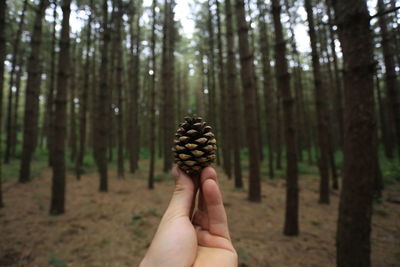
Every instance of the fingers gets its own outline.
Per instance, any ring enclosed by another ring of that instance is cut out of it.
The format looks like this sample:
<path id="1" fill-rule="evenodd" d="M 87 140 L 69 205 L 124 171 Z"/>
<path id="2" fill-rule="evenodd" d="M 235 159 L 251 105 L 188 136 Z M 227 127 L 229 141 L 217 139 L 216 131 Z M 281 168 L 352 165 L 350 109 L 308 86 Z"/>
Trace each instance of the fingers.
<path id="1" fill-rule="evenodd" d="M 202 188 L 203 192 L 204 201 L 206 206 L 207 211 L 208 223 L 208 229 L 211 234 L 218 235 L 230 239 L 228 227 L 227 222 L 227 218 L 225 210 L 223 205 L 222 196 L 218 186 L 216 182 L 216 173 L 213 168 L 207 167 L 209 168 L 204 169 L 201 175 Z"/>
<path id="2" fill-rule="evenodd" d="M 193 199 L 194 195 L 194 184 L 191 178 L 182 171 L 177 167 L 172 168 L 172 174 L 174 178 L 175 182 L 175 189 L 173 193 L 172 198 L 166 212 L 166 216 L 167 215 L 175 217 L 185 216 L 189 217 Z"/>

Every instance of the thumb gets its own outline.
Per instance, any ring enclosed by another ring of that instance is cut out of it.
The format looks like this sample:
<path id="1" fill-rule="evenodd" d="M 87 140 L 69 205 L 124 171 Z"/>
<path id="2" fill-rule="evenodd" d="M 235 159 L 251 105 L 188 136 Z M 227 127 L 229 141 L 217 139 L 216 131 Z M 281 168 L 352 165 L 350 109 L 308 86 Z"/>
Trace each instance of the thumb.
<path id="1" fill-rule="evenodd" d="M 194 195 L 194 190 L 195 186 L 191 178 L 177 167 L 175 166 L 172 170 L 172 175 L 175 181 L 175 188 L 169 205 L 165 214 L 172 217 L 180 217 L 185 216 L 189 217 L 193 199 Z"/>

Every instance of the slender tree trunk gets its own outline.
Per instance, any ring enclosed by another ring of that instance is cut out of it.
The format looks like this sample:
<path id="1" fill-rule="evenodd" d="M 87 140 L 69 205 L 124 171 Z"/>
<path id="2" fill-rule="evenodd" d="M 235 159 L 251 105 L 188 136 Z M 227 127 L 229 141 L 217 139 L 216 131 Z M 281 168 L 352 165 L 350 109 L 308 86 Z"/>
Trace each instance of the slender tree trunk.
<path id="1" fill-rule="evenodd" d="M 103 0 L 103 5 L 103 43 L 101 53 L 100 80 L 100 85 L 98 95 L 98 123 L 96 123 L 96 134 L 98 142 L 95 142 L 95 146 L 97 163 L 100 179 L 99 192 L 108 192 L 108 167 L 107 152 L 109 141 L 109 129 L 110 125 L 100 123 L 100 121 L 109 121 L 109 90 L 108 86 L 109 74 L 108 64 L 109 58 L 108 54 L 109 50 L 110 36 L 108 21 L 108 7 L 107 0 Z"/>
<path id="2" fill-rule="evenodd" d="M 275 34 L 275 59 L 276 65 L 277 85 L 283 99 L 284 121 L 285 129 L 286 151 L 286 160 L 287 164 L 286 169 L 286 208 L 285 215 L 284 234 L 289 236 L 298 235 L 299 231 L 298 214 L 299 199 L 298 194 L 298 179 L 297 156 L 297 151 L 294 116 L 294 100 L 291 94 L 290 81 L 290 75 L 288 71 L 288 65 L 286 57 L 286 44 L 284 40 L 281 19 L 281 8 L 279 0 L 272 0 L 272 13 L 274 22 Z"/>
<path id="3" fill-rule="evenodd" d="M 208 61 L 207 68 L 208 86 L 207 84 L 208 90 L 208 99 L 209 103 L 208 108 L 208 121 L 213 128 L 218 140 L 219 134 L 219 125 L 217 125 L 218 119 L 216 110 L 217 104 L 216 93 L 215 70 L 215 61 L 214 48 L 215 50 L 214 43 L 215 39 L 214 38 L 214 31 L 213 14 L 211 8 L 211 3 L 210 5 L 211 0 L 207 0 L 208 17 L 207 20 L 208 42 L 208 49 L 207 57 Z M 217 164 L 220 165 L 220 152 L 221 151 L 217 150 Z"/>
<path id="4" fill-rule="evenodd" d="M 236 10 L 237 28 L 239 39 L 239 48 L 241 68 L 241 77 L 243 89 L 244 108 L 245 116 L 247 143 L 249 151 L 249 187 L 248 200 L 255 202 L 261 202 L 260 162 L 259 143 L 259 138 L 257 118 L 256 100 L 255 71 L 253 57 L 249 44 L 248 28 L 243 0 L 236 0 Z"/>
<path id="5" fill-rule="evenodd" d="M 276 96 L 277 94 L 276 101 L 276 169 L 281 170 L 282 168 L 282 118 L 282 107 L 281 94 L 280 90 L 278 90 Z"/>
<path id="6" fill-rule="evenodd" d="M 46 124 L 45 123 L 46 130 L 48 155 L 48 162 L 49 166 L 52 166 L 53 147 L 54 127 L 53 123 L 54 121 L 54 97 L 56 82 L 56 38 L 57 13 L 57 1 L 54 1 L 53 4 L 54 5 L 53 10 L 53 15 L 52 36 L 51 45 L 50 66 L 50 70 L 49 79 L 46 98 L 46 106 L 45 110 L 46 110 L 45 118 Z"/>
<path id="7" fill-rule="evenodd" d="M 381 42 L 383 52 L 385 68 L 385 78 L 387 94 L 386 98 L 388 102 L 390 118 L 394 125 L 398 152 L 400 158 L 400 94 L 398 91 L 399 89 L 395 67 L 394 56 L 393 41 L 390 37 L 388 30 L 386 18 L 384 15 L 378 17 L 379 24 L 382 41 Z M 384 12 L 385 10 L 384 4 L 383 0 L 378 0 L 378 12 Z"/>
<path id="8" fill-rule="evenodd" d="M 268 31 L 266 17 L 266 7 L 261 0 L 258 0 L 257 3 L 258 8 L 260 11 L 259 20 L 260 34 L 260 41 L 262 54 L 263 76 L 264 103 L 265 107 L 266 115 L 266 125 L 268 152 L 268 170 L 270 178 L 274 178 L 274 145 L 275 125 L 274 120 L 275 114 L 274 87 L 271 68 L 270 61 L 270 48 Z"/>
<path id="9" fill-rule="evenodd" d="M 24 62 L 24 55 L 25 55 L 24 51 L 21 51 L 19 62 L 19 68 L 17 72 L 16 80 L 15 85 L 16 90 L 15 93 L 15 98 L 13 110 L 14 110 L 12 122 L 11 144 L 11 155 L 15 157 L 16 155 L 16 148 L 18 140 L 17 139 L 17 135 L 19 127 L 19 112 L 18 114 L 19 108 L 20 97 L 21 85 L 21 78 L 23 74 Z"/>
<path id="10" fill-rule="evenodd" d="M 69 32 L 70 27 L 69 25 L 69 21 L 71 9 L 70 8 L 71 0 L 63 0 L 61 6 L 63 14 L 60 43 L 60 52 L 58 68 L 58 82 L 55 104 L 54 138 L 54 147 L 53 170 L 51 203 L 50 214 L 55 215 L 61 214 L 65 212 L 65 181 L 66 177 L 65 168 L 65 148 L 67 113 L 66 111 L 67 107 L 67 93 L 68 87 L 70 56 L 69 45 L 70 41 Z"/>
<path id="11" fill-rule="evenodd" d="M 0 90 L 0 110 L 3 110 L 3 100 L 4 72 L 4 63 L 6 56 L 6 37 L 5 33 L 6 23 L 6 10 L 7 6 L 6 4 L 6 0 L 0 0 Z M 0 159 L 0 208 L 4 207 L 3 197 L 2 192 L 2 172 L 3 174 L 2 166 L 2 162 Z M 0 116 L 0 136 L 1 138 L 2 128 L 2 116 Z M 0 143 L 0 150 L 1 148 L 1 141 Z"/>
<path id="12" fill-rule="evenodd" d="M 84 160 L 86 141 L 87 122 L 88 104 L 88 98 L 90 74 L 90 52 L 92 40 L 91 34 L 92 28 L 92 20 L 94 9 L 94 0 L 90 0 L 90 14 L 88 18 L 87 26 L 86 39 L 86 54 L 84 72 L 83 76 L 84 76 L 83 82 L 82 93 L 80 99 L 80 106 L 79 110 L 80 112 L 79 135 L 79 143 L 77 159 L 76 164 L 76 176 L 79 181 L 82 173 L 82 165 Z"/>
<path id="13" fill-rule="evenodd" d="M 174 132 L 174 121 L 175 123 L 174 114 L 174 58 L 173 51 L 174 53 L 175 31 L 174 18 L 173 5 L 174 5 L 173 1 L 164 0 L 164 5 L 165 13 L 163 29 L 163 40 L 162 63 L 162 89 L 163 93 L 162 106 L 163 111 L 161 120 L 163 124 L 162 130 L 163 136 L 163 148 L 164 156 L 163 154 L 164 162 L 163 171 L 168 172 L 172 166 L 172 159 L 170 151 L 172 146 L 172 139 Z"/>
<path id="14" fill-rule="evenodd" d="M 236 77 L 237 77 L 236 62 L 234 48 L 234 36 L 233 29 L 232 8 L 230 0 L 225 0 L 226 26 L 226 33 L 227 55 L 227 79 L 228 97 L 231 102 L 231 118 L 240 118 L 239 101 L 239 90 Z M 243 186 L 241 165 L 240 152 L 240 130 L 237 123 L 229 123 L 229 130 L 232 134 L 232 142 L 235 183 L 235 188 L 242 188 Z"/>
<path id="15" fill-rule="evenodd" d="M 322 76 L 320 68 L 319 54 L 317 48 L 317 42 L 314 22 L 313 11 L 311 3 L 311 0 L 305 0 L 305 7 L 307 14 L 307 18 L 309 26 L 309 33 L 312 51 L 312 59 L 314 79 L 317 120 L 318 145 L 320 153 L 319 167 L 321 180 L 320 181 L 320 190 L 319 203 L 327 204 L 330 202 L 329 183 L 329 132 L 328 128 L 329 124 L 326 102 L 327 97 L 326 90 L 322 81 Z"/>
<path id="16" fill-rule="evenodd" d="M 124 85 L 123 78 L 123 51 L 122 46 L 123 38 L 122 40 L 123 18 L 123 5 L 122 0 L 118 0 L 117 5 L 118 10 L 116 14 L 116 47 L 116 57 L 117 61 L 116 76 L 117 98 L 117 106 L 118 110 L 117 115 L 117 171 L 119 179 L 124 177 L 124 152 L 123 119 L 124 108 L 123 99 L 123 89 Z"/>
<path id="17" fill-rule="evenodd" d="M 375 156 L 376 150 L 373 87 L 373 77 L 374 67 L 372 35 L 370 27 L 370 18 L 365 0 L 335 0 L 336 22 L 343 51 L 344 67 L 344 96 L 345 105 L 344 109 L 345 127 L 343 178 L 342 189 L 340 199 L 338 225 L 336 241 L 338 266 L 372 266 L 370 257 L 371 249 L 370 235 L 371 231 L 372 197 L 373 184 L 376 168 Z"/>
<path id="18" fill-rule="evenodd" d="M 150 143 L 150 161 L 148 183 L 148 188 L 153 190 L 154 186 L 154 176 L 155 154 L 156 132 L 155 134 L 156 126 L 155 109 L 155 105 L 156 91 L 155 93 L 156 57 L 155 51 L 156 43 L 156 10 L 157 0 L 153 0 L 152 9 L 153 22 L 152 22 L 151 45 L 151 51 L 150 68 L 151 74 L 150 89 L 150 105 L 149 109 L 150 113 L 150 127 L 149 131 Z"/>
<path id="19" fill-rule="evenodd" d="M 22 11 L 19 22 L 18 29 L 15 35 L 15 39 L 13 45 L 13 52 L 11 64 L 11 70 L 9 80 L 9 90 L 7 106 L 6 135 L 6 144 L 4 154 L 4 163 L 9 163 L 11 155 L 12 141 L 12 127 L 13 123 L 12 119 L 13 117 L 13 113 L 18 111 L 12 109 L 13 105 L 13 89 L 15 85 L 15 81 L 14 78 L 17 70 L 16 69 L 19 55 L 21 51 L 19 50 L 20 45 L 21 35 L 23 30 L 26 10 L 27 6 L 27 0 L 24 0 Z M 20 69 L 23 66 L 19 66 Z"/>
<path id="20" fill-rule="evenodd" d="M 80 89 L 79 76 L 79 71 L 80 61 L 81 51 L 76 52 L 76 44 L 73 44 L 71 55 L 71 60 L 69 72 L 69 88 L 68 92 L 69 100 L 69 130 L 68 143 L 70 150 L 70 158 L 71 162 L 74 162 L 76 156 L 77 150 L 77 135 L 76 116 L 75 99 L 77 94 L 76 91 Z"/>
<path id="21" fill-rule="evenodd" d="M 223 160 L 223 165 L 225 172 L 230 180 L 232 173 L 232 156 L 231 150 L 232 142 L 231 133 L 229 130 L 230 126 L 228 125 L 233 121 L 227 108 L 228 102 L 227 95 L 227 91 L 225 79 L 225 72 L 224 59 L 223 57 L 224 53 L 222 45 L 222 37 L 221 22 L 220 7 L 219 0 L 215 0 L 216 6 L 217 27 L 217 31 L 218 65 L 219 70 L 218 73 L 220 100 L 219 110 L 220 114 L 220 122 L 221 140 Z"/>
<path id="22" fill-rule="evenodd" d="M 130 42 L 131 44 L 130 48 L 131 58 L 130 62 L 131 66 L 130 68 L 131 70 L 130 75 L 131 79 L 130 86 L 131 90 L 130 97 L 131 97 L 130 102 L 129 122 L 130 132 L 129 136 L 130 142 L 129 141 L 130 149 L 130 172 L 133 173 L 138 169 L 139 149 L 140 142 L 139 141 L 140 136 L 139 131 L 138 115 L 139 97 L 139 88 L 140 80 L 139 76 L 140 66 L 140 42 L 141 38 L 140 33 L 141 28 L 139 24 L 141 15 L 138 11 L 136 17 L 136 33 L 134 33 L 134 29 L 133 20 L 135 14 L 132 10 L 131 16 L 132 20 L 130 23 L 130 34 L 131 38 Z"/>
<path id="23" fill-rule="evenodd" d="M 381 139 L 386 157 L 389 159 L 393 159 L 393 149 L 391 140 L 389 136 L 388 130 L 387 119 L 387 108 L 383 103 L 383 99 L 380 84 L 380 80 L 377 74 L 376 75 L 376 83 L 375 81 L 376 86 L 378 105 L 378 111 L 380 123 L 381 136 L 380 140 Z"/>
<path id="24" fill-rule="evenodd" d="M 40 54 L 40 50 L 42 35 L 42 23 L 45 12 L 48 5 L 48 0 L 40 0 L 36 13 L 31 41 L 31 50 L 28 62 L 28 76 L 26 88 L 26 95 L 24 121 L 23 144 L 19 178 L 19 183 L 27 183 L 30 179 L 30 168 L 32 157 L 36 147 L 38 131 L 39 103 L 39 98 L 41 79 Z"/>

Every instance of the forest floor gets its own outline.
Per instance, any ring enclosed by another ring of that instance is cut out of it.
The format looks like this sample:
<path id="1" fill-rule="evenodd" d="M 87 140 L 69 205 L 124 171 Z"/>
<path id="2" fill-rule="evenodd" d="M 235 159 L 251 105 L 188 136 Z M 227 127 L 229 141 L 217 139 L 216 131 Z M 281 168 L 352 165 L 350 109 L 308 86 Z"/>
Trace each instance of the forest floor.
<path id="1" fill-rule="evenodd" d="M 28 184 L 20 184 L 14 179 L 6 181 L 3 186 L 6 207 L 0 210 L 0 266 L 137 266 L 144 254 L 166 207 L 174 187 L 170 175 L 157 174 L 157 182 L 153 191 L 147 189 L 147 169 L 145 165 L 134 175 L 127 175 L 125 179 L 117 179 L 115 172 L 110 172 L 109 193 L 98 193 L 98 177 L 96 173 L 84 175 L 79 182 L 70 174 L 67 179 L 66 212 L 63 216 L 48 216 L 51 181 L 51 171 L 47 168 L 39 178 L 35 178 Z M 296 237 L 286 237 L 282 233 L 285 199 L 285 184 L 283 179 L 267 180 L 262 181 L 262 203 L 251 203 L 246 200 L 247 194 L 245 190 L 235 190 L 232 182 L 219 172 L 219 182 L 222 188 L 225 206 L 227 210 L 232 239 L 239 256 L 241 266 L 335 266 L 335 237 L 338 209 L 339 192 L 332 192 L 330 205 L 318 205 L 318 177 L 314 175 L 304 175 L 300 177 L 300 235 Z M 400 205 L 386 201 L 374 205 L 374 211 L 372 229 L 372 258 L 373 266 L 400 266 Z M 400 191 L 388 188 L 384 198 L 400 198 Z"/>

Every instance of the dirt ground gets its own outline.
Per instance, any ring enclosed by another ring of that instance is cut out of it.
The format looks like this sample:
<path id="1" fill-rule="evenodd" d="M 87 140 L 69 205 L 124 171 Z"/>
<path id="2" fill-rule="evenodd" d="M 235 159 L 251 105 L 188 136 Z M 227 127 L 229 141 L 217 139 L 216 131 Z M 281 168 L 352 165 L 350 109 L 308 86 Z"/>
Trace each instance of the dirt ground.
<path id="1" fill-rule="evenodd" d="M 158 175 L 159 180 L 154 191 L 147 190 L 146 171 L 142 170 L 123 179 L 117 179 L 115 173 L 110 172 L 109 193 L 98 193 L 98 178 L 95 173 L 83 176 L 81 181 L 77 181 L 73 176 L 68 176 L 66 207 L 66 214 L 58 217 L 48 215 L 51 183 L 51 173 L 48 169 L 42 176 L 27 184 L 18 184 L 16 180 L 11 180 L 4 183 L 4 195 L 6 207 L 0 210 L 0 266 L 137 266 L 144 254 L 171 195 L 173 183 L 169 176 Z M 264 181 L 262 185 L 263 202 L 258 204 L 248 202 L 246 191 L 234 190 L 232 181 L 228 181 L 225 176 L 220 175 L 219 180 L 222 189 L 233 241 L 239 256 L 241 266 L 335 266 L 335 238 L 338 204 L 338 193 L 333 191 L 330 205 L 321 205 L 317 203 L 318 195 L 318 180 L 316 176 L 301 176 L 300 181 L 300 235 L 296 237 L 287 237 L 282 234 L 285 192 L 284 180 Z M 400 205 L 385 202 L 376 207 L 373 219 L 372 246 L 372 256 L 373 266 L 400 266 Z"/>

